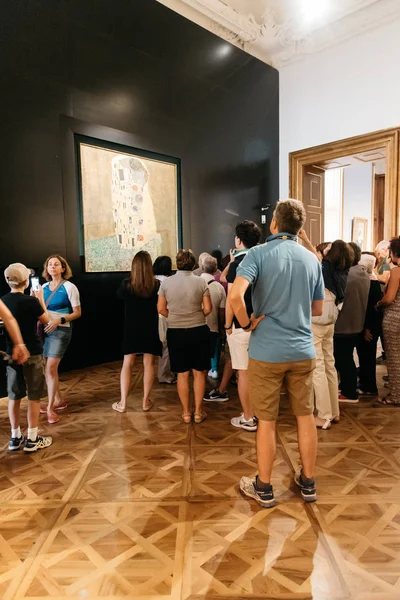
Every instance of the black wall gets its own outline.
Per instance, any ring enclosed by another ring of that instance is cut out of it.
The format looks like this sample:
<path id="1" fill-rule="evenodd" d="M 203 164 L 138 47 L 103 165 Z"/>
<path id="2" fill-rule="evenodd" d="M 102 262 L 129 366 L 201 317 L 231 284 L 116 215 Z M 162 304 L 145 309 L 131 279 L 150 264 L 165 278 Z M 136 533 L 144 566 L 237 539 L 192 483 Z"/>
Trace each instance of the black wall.
<path id="1" fill-rule="evenodd" d="M 226 253 L 233 243 L 233 227 L 238 220 L 249 218 L 260 222 L 260 207 L 275 203 L 278 197 L 278 72 L 152 0 L 1 0 L 0 47 L 0 120 L 1 142 L 0 179 L 0 267 L 19 260 L 30 266 L 40 265 L 49 253 L 59 252 L 70 260 L 82 296 L 83 318 L 77 322 L 71 346 L 63 362 L 65 369 L 114 359 L 120 355 L 121 307 L 114 296 L 121 277 L 117 274 L 85 274 L 81 273 L 78 238 L 78 208 L 73 135 L 79 133 L 181 158 L 182 169 L 183 242 L 197 253 L 219 247 Z M 0 292 L 6 291 L 1 279 Z"/>

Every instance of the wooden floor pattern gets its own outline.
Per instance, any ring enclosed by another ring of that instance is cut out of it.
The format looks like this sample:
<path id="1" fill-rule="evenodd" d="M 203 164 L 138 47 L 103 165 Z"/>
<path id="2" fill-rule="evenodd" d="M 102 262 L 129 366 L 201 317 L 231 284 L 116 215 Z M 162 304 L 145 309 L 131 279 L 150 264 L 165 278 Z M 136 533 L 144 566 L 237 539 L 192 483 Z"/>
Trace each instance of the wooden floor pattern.
<path id="1" fill-rule="evenodd" d="M 42 416 L 41 433 L 54 436 L 53 447 L 32 455 L 6 452 L 9 435 L 6 402 L 0 401 L 0 600 L 118 600 L 125 597 L 140 600 L 254 599 L 375 600 L 400 600 L 400 409 L 375 407 L 369 401 L 344 409 L 342 422 L 328 431 L 320 431 L 317 476 L 319 502 L 305 506 L 293 486 L 293 474 L 298 464 L 295 423 L 284 403 L 279 422 L 279 444 L 273 479 L 277 502 L 275 509 L 266 510 L 240 496 L 237 485 L 241 476 L 256 474 L 255 435 L 231 427 L 229 420 L 240 411 L 234 387 L 230 403 L 206 406 L 209 418 L 200 425 L 184 425 L 174 386 L 156 386 L 152 395 L 157 407 L 150 413 L 141 412 L 141 366 L 135 369 L 135 383 L 128 414 L 119 414 L 110 410 L 111 403 L 119 398 L 119 364 L 111 364 L 63 376 L 63 386 L 70 406 L 57 425 L 49 425 Z"/>

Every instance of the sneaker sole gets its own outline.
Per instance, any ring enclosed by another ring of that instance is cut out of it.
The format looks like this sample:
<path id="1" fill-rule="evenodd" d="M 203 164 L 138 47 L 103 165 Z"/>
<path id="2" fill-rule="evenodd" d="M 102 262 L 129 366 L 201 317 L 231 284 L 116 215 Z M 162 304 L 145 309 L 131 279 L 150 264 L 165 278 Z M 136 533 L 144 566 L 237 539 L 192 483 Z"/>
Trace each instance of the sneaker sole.
<path id="1" fill-rule="evenodd" d="M 40 447 L 40 446 L 32 448 L 30 448 L 24 447 L 24 452 L 31 453 L 36 452 L 43 449 L 46 449 L 52 445 L 53 444 L 48 444 L 50 445 Z"/>
<path id="2" fill-rule="evenodd" d="M 230 399 L 228 398 L 218 398 L 212 399 L 208 398 L 204 398 L 202 399 L 206 402 L 226 402 Z"/>
<path id="3" fill-rule="evenodd" d="M 359 403 L 359 399 L 355 400 L 349 399 L 339 399 L 339 402 L 342 403 L 353 404 L 357 404 Z"/>
<path id="4" fill-rule="evenodd" d="M 317 501 L 317 495 L 316 491 L 314 494 L 307 495 L 303 493 L 302 488 L 302 487 L 296 478 L 295 477 L 294 481 L 296 485 L 300 490 L 301 495 L 302 499 L 306 502 L 312 503 Z"/>
<path id="5" fill-rule="evenodd" d="M 255 494 L 250 493 L 245 490 L 239 485 L 240 492 L 246 497 L 253 499 L 262 507 L 265 508 L 273 508 L 276 504 L 276 503 L 275 499 L 268 501 L 264 501 L 262 500 Z"/>
<path id="6" fill-rule="evenodd" d="M 231 421 L 231 425 L 237 428 L 240 428 L 244 430 L 244 431 L 253 432 L 257 431 L 257 425 L 250 427 L 244 427 L 243 425 L 237 424 L 239 425 L 233 424 Z"/>
<path id="7" fill-rule="evenodd" d="M 23 444 L 19 445 L 21 446 L 15 447 L 11 447 L 13 448 L 8 447 L 8 451 L 16 451 L 20 450 Z"/>
<path id="8" fill-rule="evenodd" d="M 304 501 L 310 503 L 316 502 L 317 500 L 317 495 L 316 493 L 312 495 L 304 495 L 302 491 L 301 494 L 301 496 Z"/>
<path id="9" fill-rule="evenodd" d="M 44 449 L 44 446 L 43 448 L 39 447 L 30 448 L 24 447 L 24 452 L 31 453 L 36 452 L 42 449 Z"/>

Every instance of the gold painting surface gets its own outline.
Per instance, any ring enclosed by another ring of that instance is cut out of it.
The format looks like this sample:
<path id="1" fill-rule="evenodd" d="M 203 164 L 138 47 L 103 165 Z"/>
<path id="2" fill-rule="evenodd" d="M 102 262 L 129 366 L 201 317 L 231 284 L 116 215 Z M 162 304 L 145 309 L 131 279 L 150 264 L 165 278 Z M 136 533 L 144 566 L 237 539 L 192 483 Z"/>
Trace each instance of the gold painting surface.
<path id="1" fill-rule="evenodd" d="M 130 271 L 133 256 L 140 250 L 147 250 L 154 261 L 157 256 L 164 254 L 174 258 L 178 248 L 177 168 L 175 164 L 155 160 L 82 143 L 80 147 L 85 268 L 89 272 Z"/>

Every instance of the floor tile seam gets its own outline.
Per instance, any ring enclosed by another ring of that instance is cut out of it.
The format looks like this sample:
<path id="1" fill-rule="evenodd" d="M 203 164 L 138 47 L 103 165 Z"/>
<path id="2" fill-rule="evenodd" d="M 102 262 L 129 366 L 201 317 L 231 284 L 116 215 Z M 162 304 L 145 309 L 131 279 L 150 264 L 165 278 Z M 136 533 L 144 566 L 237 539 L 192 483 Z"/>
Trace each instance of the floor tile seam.
<path id="1" fill-rule="evenodd" d="M 173 600 L 180 600 L 183 598 L 184 590 L 184 576 L 185 566 L 186 548 L 185 541 L 187 536 L 188 524 L 187 515 L 190 504 L 186 501 L 179 506 L 179 520 L 177 528 L 177 536 L 175 546 L 174 569 L 174 576 L 177 568 L 180 570 L 180 581 L 177 586 L 176 595 Z M 174 588 L 174 583 L 173 581 L 171 592 L 171 595 Z M 184 520 L 181 519 L 182 512 L 184 516 Z M 178 560 L 179 562 L 179 568 L 178 565 Z"/>
<path id="2" fill-rule="evenodd" d="M 15 590 L 13 594 L 9 598 L 9 600 L 14 600 L 17 596 L 21 586 L 24 581 L 28 576 L 37 561 L 43 547 L 49 537 L 52 533 L 54 528 L 62 513 L 67 503 L 63 501 L 63 504 L 56 508 L 56 512 L 53 517 L 47 525 L 47 535 L 44 535 L 41 543 L 40 544 L 36 541 L 34 549 L 30 558 L 30 563 L 25 572 L 25 569 L 23 569 Z"/>
<path id="3" fill-rule="evenodd" d="M 400 459 L 398 459 L 393 456 L 393 452 L 390 452 L 390 445 L 385 446 L 385 445 L 378 441 L 375 445 L 380 449 L 381 453 L 385 456 L 387 460 L 390 458 L 390 461 L 395 461 L 395 462 L 399 469 L 400 471 Z M 399 436 L 399 441 L 400 439 L 400 434 Z"/>
<path id="4" fill-rule="evenodd" d="M 305 510 L 315 534 L 316 534 L 318 541 L 321 542 L 336 576 L 341 584 L 342 591 L 346 593 L 346 597 L 350 599 L 350 590 L 347 585 L 346 580 L 340 565 L 337 560 L 334 552 L 331 547 L 325 532 L 328 528 L 322 515 L 320 515 L 318 510 L 314 510 L 314 507 L 308 504 L 305 504 Z M 344 556 L 340 555 L 344 562 Z"/>
<path id="5" fill-rule="evenodd" d="M 73 383 L 71 387 L 68 387 L 68 392 L 66 393 L 71 393 L 72 390 L 79 384 L 87 378 L 87 374 L 85 373 L 81 374 L 83 375 L 78 376 L 76 381 Z M 62 381 L 60 379 L 61 387 L 63 387 L 63 385 L 68 386 L 70 380 Z"/>
<path id="6" fill-rule="evenodd" d="M 384 451 L 381 447 L 378 440 L 377 440 L 371 435 L 369 429 L 362 424 L 358 422 L 356 419 L 349 415 L 351 420 L 361 428 L 366 436 L 367 437 L 372 440 L 372 445 L 379 449 L 381 456 L 387 460 L 391 464 L 392 468 L 393 466 L 399 475 L 400 473 L 400 466 L 395 459 Z"/>
<path id="7" fill-rule="evenodd" d="M 185 501 L 189 504 L 207 504 L 212 503 L 247 502 L 238 492 L 236 495 L 216 496 L 211 496 L 207 497 L 184 495 L 180 496 L 170 496 L 158 498 L 150 498 L 144 497 L 120 499 L 116 500 L 97 500 L 93 498 L 79 498 L 75 497 L 62 501 L 45 500 L 27 504 L 25 500 L 17 501 L 2 501 L 2 507 L 8 509 L 32 509 L 36 510 L 49 509 L 57 509 L 66 505 L 82 506 L 85 505 L 92 506 L 107 504 L 105 505 L 154 504 L 178 504 Z M 371 495 L 367 495 L 360 498 L 349 496 L 328 495 L 319 492 L 317 503 L 323 505 L 337 505 L 382 504 L 382 494 Z M 282 494 L 282 499 L 276 495 L 277 504 L 300 504 L 303 502 L 300 497 L 295 496 L 286 498 Z M 386 496 L 383 504 L 400 504 L 400 496 Z M 283 493 L 290 491 L 288 487 Z M 57 507 L 53 504 L 57 502 Z"/>
<path id="8" fill-rule="evenodd" d="M 342 414 L 346 415 L 354 425 L 362 430 L 362 431 L 371 442 L 375 444 L 376 442 L 375 438 L 372 436 L 368 428 L 366 428 L 354 415 L 353 417 L 352 411 L 346 410 L 348 409 L 343 409 L 341 413 Z M 340 422 L 338 425 L 340 426 Z"/>
<path id="9" fill-rule="evenodd" d="M 362 442 L 342 441 L 338 441 L 324 442 L 318 441 L 318 447 L 336 447 L 340 446 L 347 447 L 362 447 L 375 446 L 375 442 Z M 298 447 L 298 442 L 284 442 L 285 447 L 294 448 Z"/>
<path id="10" fill-rule="evenodd" d="M 99 506 L 125 506 L 142 504 L 166 506 L 171 505 L 178 505 L 184 503 L 189 505 L 198 504 L 225 504 L 234 502 L 238 502 L 244 505 L 249 502 L 238 493 L 236 496 L 214 497 L 207 498 L 184 496 L 168 497 L 155 499 L 153 498 L 144 498 L 109 500 L 98 500 L 91 498 L 84 499 L 72 498 L 68 500 L 60 502 L 57 506 L 52 505 L 50 501 L 26 505 L 13 503 L 3 503 L 3 508 L 19 510 L 23 509 L 42 510 L 62 509 L 66 506 L 84 507 Z M 285 498 L 281 503 L 278 499 L 279 504 L 299 505 L 303 503 L 300 497 L 293 496 L 292 498 Z M 334 503 L 328 498 L 320 501 L 324 504 Z M 377 503 L 378 497 L 374 501 L 372 500 L 368 503 Z"/>
<path id="11" fill-rule="evenodd" d="M 70 504 L 70 500 L 64 502 L 57 514 L 52 522 L 51 527 L 48 528 L 47 534 L 38 548 L 35 552 L 30 565 L 27 570 L 23 577 L 20 581 L 14 593 L 9 600 L 17 600 L 22 584 L 23 586 L 27 579 L 29 583 L 27 590 L 29 586 L 32 582 L 36 574 L 40 568 L 41 562 L 39 562 L 39 556 L 43 548 L 46 544 L 49 539 L 53 534 L 54 530 L 59 522 L 61 517 L 69 504 Z M 25 590 L 23 598 L 27 595 Z M 32 577 L 30 578 L 31 573 Z"/>
<path id="12" fill-rule="evenodd" d="M 71 496 L 67 500 L 68 503 L 71 499 L 75 498 L 81 489 L 84 481 L 85 477 L 99 452 L 101 447 L 101 443 L 107 435 L 109 424 L 105 430 L 102 435 L 98 437 L 97 443 L 95 446 L 93 454 L 91 458 L 86 465 L 86 468 L 82 472 L 78 483 L 74 491 Z"/>

